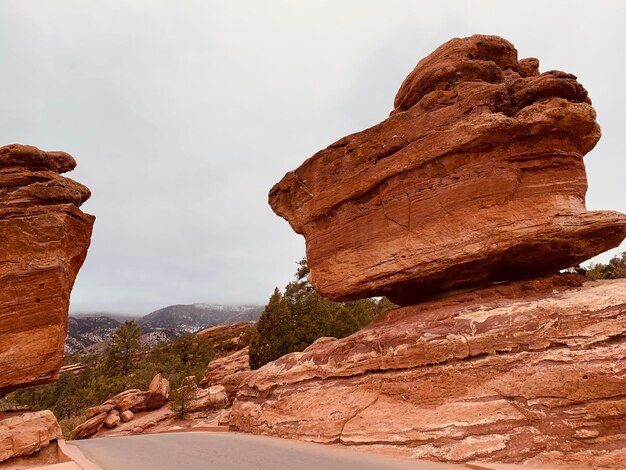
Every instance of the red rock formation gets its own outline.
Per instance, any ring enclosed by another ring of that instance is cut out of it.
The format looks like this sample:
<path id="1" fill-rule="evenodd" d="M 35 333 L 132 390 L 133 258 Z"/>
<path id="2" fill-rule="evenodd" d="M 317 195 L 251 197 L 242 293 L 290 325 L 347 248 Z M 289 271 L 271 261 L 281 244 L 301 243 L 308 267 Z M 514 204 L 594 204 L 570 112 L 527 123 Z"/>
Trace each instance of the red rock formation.
<path id="1" fill-rule="evenodd" d="M 223 357 L 213 360 L 208 364 L 203 377 L 200 383 L 202 387 L 206 387 L 223 384 L 224 380 L 231 375 L 245 372 L 250 370 L 249 359 L 249 350 L 247 346 L 246 348 Z"/>
<path id="2" fill-rule="evenodd" d="M 252 329 L 252 324 L 248 322 L 233 323 L 235 324 L 217 325 L 213 326 L 200 331 L 195 336 L 211 342 L 214 350 L 219 354 L 225 354 L 243 349 L 246 345 L 246 337 L 248 337 Z"/>
<path id="3" fill-rule="evenodd" d="M 63 355 L 70 293 L 76 276 L 85 258 L 89 244 L 94 217 L 77 209 L 90 195 L 88 188 L 59 174 L 72 170 L 77 165 L 71 156 L 63 152 L 45 152 L 31 146 L 9 145 L 0 148 L 0 287 L 0 397 L 11 391 L 25 386 L 51 382 L 57 379 Z"/>
<path id="4" fill-rule="evenodd" d="M 615 212 L 587 212 L 585 208 L 586 176 L 582 157 L 594 147 L 601 134 L 586 90 L 569 73 L 554 71 L 539 74 L 537 59 L 517 59 L 517 50 L 508 42 L 496 36 L 476 36 L 448 41 L 419 63 L 400 88 L 390 117 L 374 127 L 344 138 L 306 160 L 298 169 L 288 173 L 269 193 L 271 207 L 305 237 L 312 284 L 323 295 L 334 300 L 348 300 L 384 294 L 397 304 L 406 305 L 445 290 L 531 276 L 570 267 L 619 244 L 626 234 L 626 216 Z"/>
<path id="5" fill-rule="evenodd" d="M 551 468 L 624 468 L 626 445 L 626 280 L 585 282 L 578 275 L 560 275 L 529 281 L 520 281 L 467 293 L 457 293 L 443 299 L 389 311 L 365 329 L 341 340 L 319 340 L 302 353 L 291 353 L 250 374 L 232 407 L 231 424 L 244 431 L 320 442 L 402 449 L 417 457 L 456 462 L 472 460 L 529 464 Z"/>
<path id="6" fill-rule="evenodd" d="M 48 410 L 34 412 L 18 412 L 4 413 L 0 412 L 0 462 L 5 462 L 8 460 L 32 454 L 42 449 L 47 446 L 52 442 L 62 437 L 61 429 L 55 417 L 52 412 Z M 5 465 L 0 463 L 0 467 Z"/>
<path id="7" fill-rule="evenodd" d="M 170 388 L 168 380 L 157 374 L 152 380 L 147 391 L 142 391 L 138 389 L 131 389 L 123 391 L 100 405 L 86 409 L 85 414 L 86 421 L 75 428 L 72 433 L 74 439 L 84 439 L 92 436 L 100 430 L 105 425 L 110 428 L 118 426 L 121 420 L 125 422 L 130 421 L 137 412 L 157 410 L 165 405 L 168 400 Z"/>

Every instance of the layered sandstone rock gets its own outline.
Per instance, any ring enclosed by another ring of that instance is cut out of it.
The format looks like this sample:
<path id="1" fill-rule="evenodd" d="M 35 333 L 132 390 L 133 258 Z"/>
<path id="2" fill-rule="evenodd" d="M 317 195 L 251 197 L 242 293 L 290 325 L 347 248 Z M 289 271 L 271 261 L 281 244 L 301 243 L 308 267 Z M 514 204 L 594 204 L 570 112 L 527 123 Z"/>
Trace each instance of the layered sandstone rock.
<path id="1" fill-rule="evenodd" d="M 104 426 L 111 428 L 118 426 L 121 421 L 126 422 L 132 420 L 136 412 L 153 411 L 162 407 L 167 403 L 170 390 L 169 381 L 158 373 L 152 380 L 147 391 L 136 389 L 125 390 L 100 405 L 85 409 L 85 415 L 86 421 L 75 428 L 72 433 L 74 439 L 82 439 L 90 437 L 97 433 Z"/>
<path id="2" fill-rule="evenodd" d="M 344 138 L 306 160 L 299 168 L 289 173 L 270 191 L 269 200 L 274 211 L 286 219 L 295 231 L 305 236 L 312 283 L 319 292 L 332 300 L 348 300 L 384 294 L 396 303 L 406 306 L 445 290 L 531 276 L 572 266 L 619 244 L 626 234 L 626 216 L 612 211 L 587 212 L 585 208 L 586 176 L 582 157 L 594 147 L 601 134 L 586 90 L 568 72 L 552 71 L 539 74 L 537 59 L 518 60 L 514 46 L 496 36 L 474 36 L 447 42 L 419 63 L 400 88 L 390 117 L 374 127 Z"/>
<path id="3" fill-rule="evenodd" d="M 547 468 L 623 468 L 626 455 L 626 280 L 586 282 L 577 275 L 556 275 L 529 281 L 519 281 L 468 293 L 458 293 L 443 299 L 389 311 L 363 330 L 341 340 L 323 339 L 301 353 L 292 353 L 251 373 L 232 407 L 231 424 L 244 431 L 320 442 L 402 449 L 417 457 L 456 462 L 475 460 L 530 464 Z"/>
<path id="4" fill-rule="evenodd" d="M 88 188 L 59 174 L 72 170 L 77 165 L 71 156 L 63 152 L 46 152 L 30 146 L 10 145 L 0 148 L 0 372 L 0 397 L 13 390 L 26 386 L 56 381 L 62 361 L 67 325 L 67 315 L 71 290 L 76 276 L 85 258 L 89 244 L 94 217 L 84 213 L 78 207 L 91 196 Z"/>
<path id="5" fill-rule="evenodd" d="M 249 347 L 223 357 L 211 361 L 207 366 L 200 384 L 203 388 L 215 385 L 222 385 L 230 379 L 228 379 L 231 375 L 244 373 L 250 370 L 249 359 Z"/>
<path id="6" fill-rule="evenodd" d="M 46 447 L 52 442 L 62 438 L 61 429 L 55 417 L 50 410 L 35 412 L 18 412 L 4 413 L 0 412 L 0 462 L 5 462 L 10 459 L 21 457 L 35 453 Z"/>

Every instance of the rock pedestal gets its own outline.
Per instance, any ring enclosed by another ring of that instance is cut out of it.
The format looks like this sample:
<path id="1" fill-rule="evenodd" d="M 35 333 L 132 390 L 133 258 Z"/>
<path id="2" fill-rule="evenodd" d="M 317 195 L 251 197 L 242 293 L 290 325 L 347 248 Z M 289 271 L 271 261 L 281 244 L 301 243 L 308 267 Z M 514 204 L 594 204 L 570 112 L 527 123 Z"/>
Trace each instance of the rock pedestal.
<path id="1" fill-rule="evenodd" d="M 272 188 L 268 199 L 274 211 L 287 220 L 295 231 L 305 236 L 312 283 L 319 293 L 333 300 L 351 300 L 383 294 L 399 305 L 408 305 L 448 290 L 526 277 L 573 266 L 619 244 L 626 234 L 626 216 L 612 211 L 587 212 L 585 208 L 586 176 L 582 157 L 593 148 L 601 135 L 587 92 L 570 73 L 551 71 L 539 74 L 537 59 L 518 60 L 514 46 L 498 36 L 478 36 L 451 40 L 418 63 L 399 90 L 391 116 L 375 126 L 342 139 L 309 158 Z"/>
<path id="2" fill-rule="evenodd" d="M 63 356 L 70 294 L 76 276 L 85 258 L 89 246 L 94 216 L 83 213 L 78 207 L 91 196 L 88 188 L 59 174 L 72 170 L 76 164 L 71 156 L 63 152 L 44 152 L 34 147 L 19 145 L 0 146 L 0 371 L 0 396 L 21 387 L 56 381 Z"/>
<path id="3" fill-rule="evenodd" d="M 560 275 L 531 281 L 520 281 L 471 293 L 459 293 L 444 299 L 389 311 L 361 331 L 341 340 L 316 342 L 303 352 L 289 354 L 252 373 L 239 391 L 231 413 L 231 424 L 244 431 L 326 443 L 390 447 L 416 457 L 455 462 L 477 460 L 534 465 L 547 468 L 622 468 L 626 459 L 626 314 L 626 280 L 586 282 L 574 275 Z"/>

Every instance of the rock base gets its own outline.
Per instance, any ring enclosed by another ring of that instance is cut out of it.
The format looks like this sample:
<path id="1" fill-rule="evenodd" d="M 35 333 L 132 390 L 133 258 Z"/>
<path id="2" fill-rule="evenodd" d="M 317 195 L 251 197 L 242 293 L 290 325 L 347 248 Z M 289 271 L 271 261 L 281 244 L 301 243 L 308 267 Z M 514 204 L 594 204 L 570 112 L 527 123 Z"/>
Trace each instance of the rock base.
<path id="1" fill-rule="evenodd" d="M 459 463 L 474 460 L 535 465 L 551 468 L 624 468 L 626 454 L 626 280 L 589 282 L 577 275 L 556 275 L 531 281 L 520 281 L 468 293 L 455 293 L 443 299 L 387 312 L 367 328 L 339 341 L 326 339 L 316 342 L 303 352 L 287 355 L 250 374 L 239 392 L 232 409 L 231 424 L 243 431 L 319 442 L 409 450 L 414 457 Z"/>

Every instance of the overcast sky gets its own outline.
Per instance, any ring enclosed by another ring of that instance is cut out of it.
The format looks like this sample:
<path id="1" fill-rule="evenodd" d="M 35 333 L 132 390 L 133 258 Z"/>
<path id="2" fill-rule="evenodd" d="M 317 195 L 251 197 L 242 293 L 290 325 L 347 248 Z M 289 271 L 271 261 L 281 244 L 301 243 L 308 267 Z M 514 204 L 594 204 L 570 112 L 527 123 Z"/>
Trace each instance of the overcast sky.
<path id="1" fill-rule="evenodd" d="M 626 211 L 626 161 L 623 156 L 626 95 L 623 79 L 626 74 L 626 1 L 466 1 L 240 1 L 138 1 L 0 0 L 0 144 L 25 143 L 49 150 L 64 150 L 76 157 L 78 169 L 67 175 L 88 186 L 94 194 L 82 209 L 97 216 L 88 257 L 78 277 L 72 297 L 72 312 L 101 311 L 144 314 L 169 304 L 199 302 L 265 304 L 273 289 L 291 280 L 298 260 L 304 255 L 304 242 L 267 204 L 267 191 L 288 171 L 297 167 L 304 159 L 343 136 L 376 124 L 387 116 L 400 83 L 419 60 L 448 39 L 476 34 L 499 34 L 514 43 L 521 57 L 538 56 L 542 70 L 559 69 L 574 73 L 589 91 L 604 133 L 599 145 L 586 157 L 589 183 L 588 208 Z"/>

